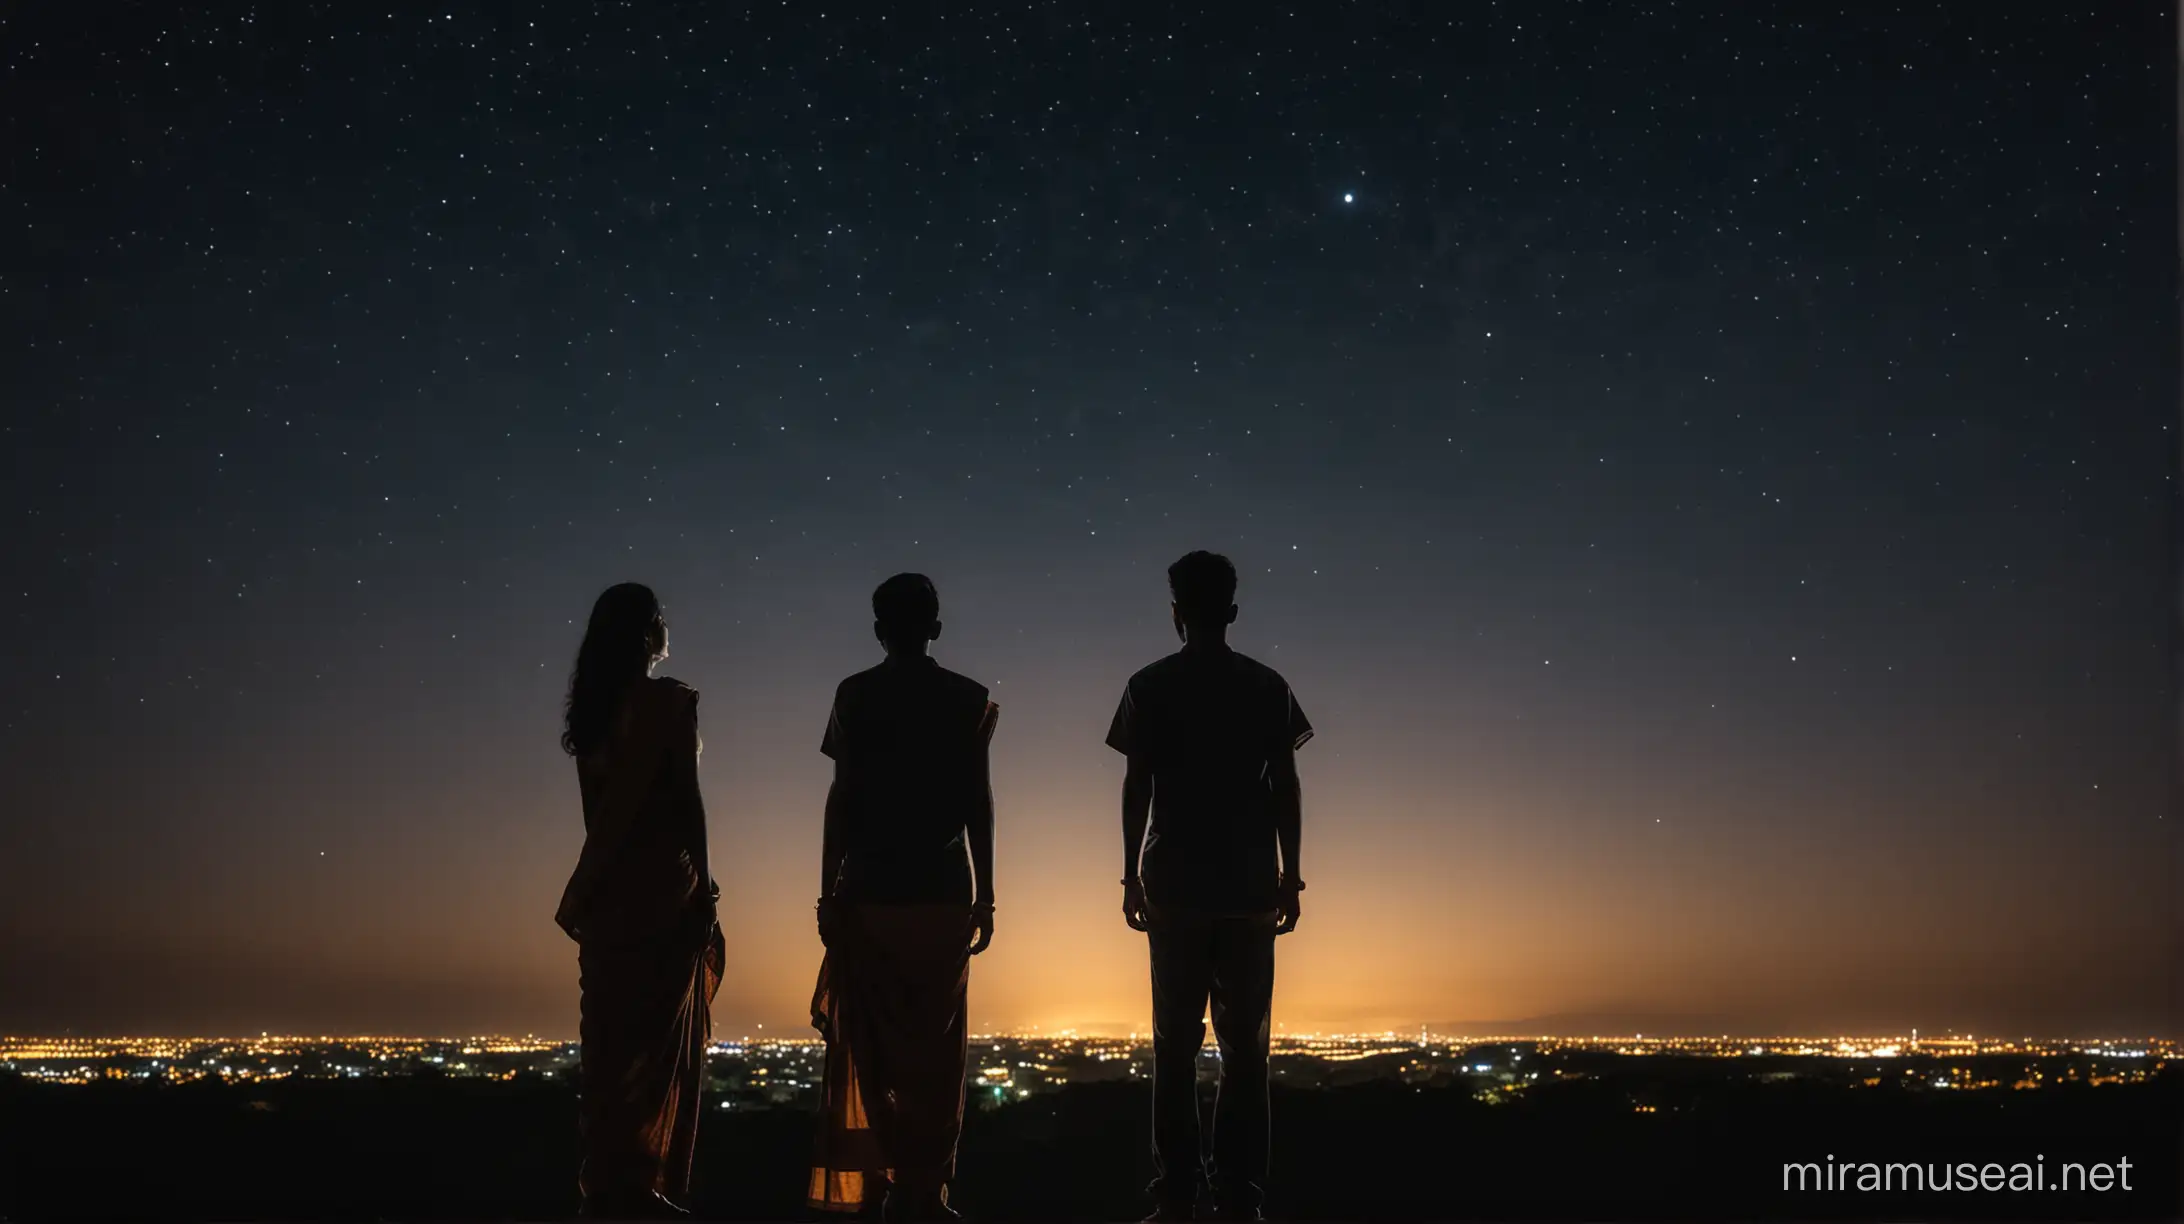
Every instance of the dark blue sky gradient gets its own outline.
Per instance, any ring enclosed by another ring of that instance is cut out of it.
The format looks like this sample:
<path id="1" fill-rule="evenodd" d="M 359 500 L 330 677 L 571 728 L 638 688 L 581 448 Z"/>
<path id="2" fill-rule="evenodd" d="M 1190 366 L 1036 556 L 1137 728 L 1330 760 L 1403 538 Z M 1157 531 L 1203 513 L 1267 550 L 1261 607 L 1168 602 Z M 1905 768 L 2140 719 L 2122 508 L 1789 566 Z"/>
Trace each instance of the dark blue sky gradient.
<path id="1" fill-rule="evenodd" d="M 1050 3 L 922 15 L 862 7 L 554 4 L 517 18 L 469 7 L 49 10 L 0 25 L 7 323 L 0 757 L 11 795 L 0 850 L 0 1029 L 574 1029 L 574 951 L 547 920 L 581 830 L 557 706 L 589 599 L 615 580 L 648 581 L 670 605 L 673 674 L 703 690 L 704 775 L 731 938 L 723 1023 L 799 1028 L 819 949 L 810 929 L 825 769 L 816 747 L 834 682 L 873 659 L 865 597 L 890 572 L 929 572 L 943 595 L 942 660 L 994 686 L 1001 929 L 974 986 L 974 1025 L 1143 1022 L 1143 954 L 1113 912 L 1119 764 L 1099 743 L 1124 678 L 1171 646 L 1161 570 L 1187 548 L 1228 551 L 1244 571 L 1236 645 L 1285 672 L 1322 734 L 1304 756 L 1311 913 L 1284 949 L 1281 1020 L 1339 1027 L 1630 1009 L 1760 1027 L 2165 1028 L 2173 964 L 2169 512 L 2177 454 L 2173 18 L 2167 6 L 1388 5 L 1159 14 Z"/>

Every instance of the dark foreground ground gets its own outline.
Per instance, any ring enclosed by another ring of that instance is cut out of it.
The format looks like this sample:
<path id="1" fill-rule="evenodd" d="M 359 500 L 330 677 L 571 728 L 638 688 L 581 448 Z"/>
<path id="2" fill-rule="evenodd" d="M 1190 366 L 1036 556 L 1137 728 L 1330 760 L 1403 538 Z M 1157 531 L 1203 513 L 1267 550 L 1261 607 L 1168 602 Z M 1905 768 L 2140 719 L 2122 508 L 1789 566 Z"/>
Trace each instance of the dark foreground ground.
<path id="1" fill-rule="evenodd" d="M 2180 1082 L 2032 1092 L 1914 1094 L 1793 1084 L 1722 1084 L 1683 1091 L 1653 1114 L 1632 1111 L 1629 1083 L 1560 1084 L 1521 1103 L 1489 1106 L 1458 1092 L 1383 1085 L 1278 1094 L 1277 1170 L 1270 1213 L 1286 1219 L 2176 1219 L 2179 1214 Z M 296 1081 L 249 1087 L 139 1085 L 50 1086 L 0 1080 L 0 1215 L 10 1219 L 553 1219 L 573 1212 L 574 1102 L 567 1086 L 548 1081 Z M 1082 1087 L 970 1118 L 957 1201 L 973 1217 L 993 1220 L 1126 1220 L 1142 1214 L 1148 1166 L 1147 1097 L 1140 1086 Z M 710 1112 L 702 1134 L 695 1205 L 702 1215 L 728 1220 L 797 1220 L 811 1123 L 796 1111 Z M 2131 1191 L 1897 1194 L 1784 1192 L 1783 1161 L 2044 1161 L 2054 1178 L 2064 1161 L 2130 1161 Z"/>

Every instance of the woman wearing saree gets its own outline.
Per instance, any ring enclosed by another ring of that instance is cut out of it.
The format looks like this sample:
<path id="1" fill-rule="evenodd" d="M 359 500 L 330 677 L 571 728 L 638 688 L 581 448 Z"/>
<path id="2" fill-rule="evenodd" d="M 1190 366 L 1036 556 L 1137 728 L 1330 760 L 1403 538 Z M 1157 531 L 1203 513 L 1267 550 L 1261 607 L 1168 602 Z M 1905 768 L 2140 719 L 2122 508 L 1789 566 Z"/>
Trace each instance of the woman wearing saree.
<path id="1" fill-rule="evenodd" d="M 665 1218 L 687 1214 L 676 1201 L 688 1191 L 713 998 L 719 986 L 724 948 L 715 913 L 718 890 L 709 873 L 704 810 L 698 784 L 697 691 L 650 672 L 667 654 L 667 630 L 658 599 L 644 585 L 622 584 L 603 592 L 593 608 L 569 689 L 562 746 L 577 762 L 586 834 L 580 858 L 562 896 L 555 922 L 579 944 L 581 1008 L 580 1117 L 583 1151 L 579 1182 L 586 1217 Z"/>

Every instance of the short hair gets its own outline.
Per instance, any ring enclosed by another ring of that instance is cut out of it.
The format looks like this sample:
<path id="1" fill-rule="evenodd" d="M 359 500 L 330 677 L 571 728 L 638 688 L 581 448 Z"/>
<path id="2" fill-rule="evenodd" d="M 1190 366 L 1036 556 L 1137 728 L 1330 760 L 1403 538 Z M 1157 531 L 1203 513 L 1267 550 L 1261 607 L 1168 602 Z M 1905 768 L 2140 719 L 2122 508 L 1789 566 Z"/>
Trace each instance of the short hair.
<path id="1" fill-rule="evenodd" d="M 886 580 L 873 592 L 872 605 L 875 619 L 884 626 L 914 629 L 929 625 L 939 618 L 939 606 L 936 587 L 928 577 L 915 573 L 900 573 Z"/>
<path id="2" fill-rule="evenodd" d="M 1183 556 L 1168 568 L 1168 578 L 1172 599 L 1184 613 L 1221 613 L 1234 603 L 1237 586 L 1237 572 L 1232 562 L 1224 556 L 1203 550 L 1197 550 Z"/>

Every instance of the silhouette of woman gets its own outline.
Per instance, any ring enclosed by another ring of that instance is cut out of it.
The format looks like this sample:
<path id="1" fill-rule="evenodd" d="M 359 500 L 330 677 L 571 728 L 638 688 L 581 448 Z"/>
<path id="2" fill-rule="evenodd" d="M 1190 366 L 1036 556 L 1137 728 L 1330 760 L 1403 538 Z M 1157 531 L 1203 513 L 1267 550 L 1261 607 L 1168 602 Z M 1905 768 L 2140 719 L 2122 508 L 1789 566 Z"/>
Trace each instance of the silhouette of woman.
<path id="1" fill-rule="evenodd" d="M 687 1214 L 674 1200 L 687 1194 L 713 997 L 719 985 L 725 951 L 715 912 L 718 890 L 709 873 L 704 812 L 698 781 L 697 691 L 650 672 L 667 654 L 667 628 L 659 601 L 648 587 L 627 582 L 604 591 L 593 607 L 570 684 L 561 744 L 577 763 L 586 836 L 579 860 L 563 894 L 554 920 L 578 944 L 581 1000 L 580 1120 L 584 1147 L 579 1183 L 585 1216 L 661 1218 Z"/>

